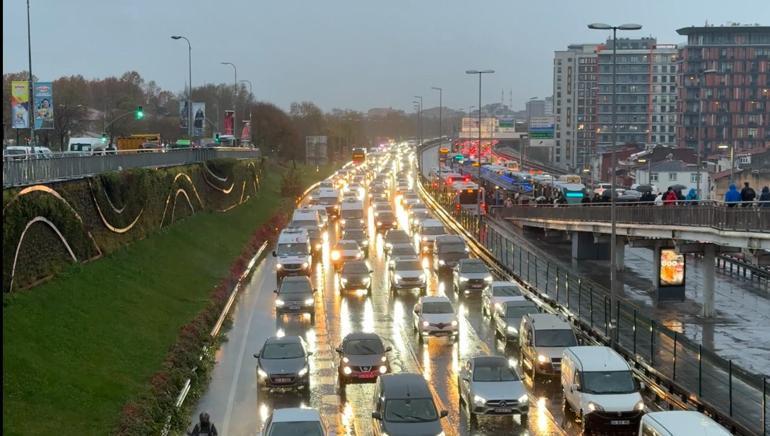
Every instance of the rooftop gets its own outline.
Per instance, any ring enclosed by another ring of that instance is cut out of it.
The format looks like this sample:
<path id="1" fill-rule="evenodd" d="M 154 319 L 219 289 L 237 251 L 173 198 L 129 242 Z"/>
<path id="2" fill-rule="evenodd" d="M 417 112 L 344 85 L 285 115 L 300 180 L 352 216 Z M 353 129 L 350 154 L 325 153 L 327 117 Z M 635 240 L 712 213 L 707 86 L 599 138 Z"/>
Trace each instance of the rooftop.
<path id="1" fill-rule="evenodd" d="M 676 30 L 678 34 L 685 35 L 707 33 L 722 33 L 726 31 L 736 31 L 756 33 L 761 33 L 765 32 L 770 33 L 770 26 L 762 26 L 758 24 L 749 24 L 731 23 L 728 25 L 721 25 L 719 26 L 713 25 L 684 27 Z"/>
<path id="2" fill-rule="evenodd" d="M 573 354 L 582 367 L 582 369 L 587 371 L 604 369 L 611 371 L 620 371 L 629 369 L 628 363 L 616 352 L 612 348 L 605 346 L 577 346 L 568 348 L 565 353 L 569 352 Z"/>

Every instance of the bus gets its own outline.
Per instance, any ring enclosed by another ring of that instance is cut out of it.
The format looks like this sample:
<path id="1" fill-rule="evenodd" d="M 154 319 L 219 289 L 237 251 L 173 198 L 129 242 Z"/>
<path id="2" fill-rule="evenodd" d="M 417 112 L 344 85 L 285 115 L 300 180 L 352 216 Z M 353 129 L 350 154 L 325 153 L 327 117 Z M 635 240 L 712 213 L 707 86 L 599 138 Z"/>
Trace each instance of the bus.
<path id="1" fill-rule="evenodd" d="M 572 174 L 568 174 L 566 175 L 561 175 L 558 177 L 558 181 L 561 182 L 571 184 L 581 184 L 582 182 L 582 178 L 578 175 Z"/>
<path id="2" fill-rule="evenodd" d="M 452 184 L 452 189 L 454 190 L 453 203 L 454 213 L 459 214 L 462 210 L 471 215 L 476 216 L 480 212 L 482 215 L 486 213 L 486 205 L 484 199 L 484 189 L 475 183 L 466 181 L 459 181 Z M 482 207 L 479 212 L 479 205 Z"/>
<path id="3" fill-rule="evenodd" d="M 354 148 L 352 151 L 352 160 L 354 164 L 358 165 L 362 164 L 366 162 L 366 149 L 364 148 Z"/>
<path id="4" fill-rule="evenodd" d="M 554 182 L 553 185 L 556 188 L 563 194 L 568 204 L 580 204 L 586 194 L 585 186 L 581 183 L 574 183 Z"/>

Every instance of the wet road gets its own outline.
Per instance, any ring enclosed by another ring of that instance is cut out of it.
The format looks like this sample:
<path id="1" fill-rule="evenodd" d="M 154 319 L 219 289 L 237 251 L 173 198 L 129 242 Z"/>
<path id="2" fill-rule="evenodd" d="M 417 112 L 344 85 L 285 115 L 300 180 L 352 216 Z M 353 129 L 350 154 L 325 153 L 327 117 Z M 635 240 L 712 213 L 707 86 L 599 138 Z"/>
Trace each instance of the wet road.
<path id="1" fill-rule="evenodd" d="M 468 357 L 480 354 L 503 354 L 518 361 L 516 350 L 496 340 L 488 319 L 482 317 L 479 299 L 471 297 L 459 304 L 453 292 L 446 293 L 462 315 L 459 338 L 455 344 L 444 338 L 431 338 L 421 345 L 412 330 L 412 309 L 418 297 L 416 293 L 403 292 L 390 297 L 381 238 L 370 232 L 370 263 L 374 270 L 372 296 L 341 294 L 328 256 L 338 231 L 336 227 L 329 231 L 330 237 L 324 248 L 323 260 L 316 265 L 313 280 L 321 298 L 317 299 L 315 324 L 311 324 L 309 317 L 286 316 L 276 319 L 274 311 L 275 261 L 270 256 L 259 266 L 240 298 L 226 342 L 217 353 L 210 386 L 197 406 L 194 417 L 201 411 L 208 411 L 224 435 L 256 435 L 273 408 L 305 405 L 319 409 L 332 430 L 339 434 L 371 435 L 371 405 L 374 386 L 370 384 L 351 384 L 341 391 L 337 385 L 336 371 L 338 360 L 333 350 L 347 333 L 357 331 L 377 332 L 393 350 L 390 357 L 393 372 L 420 372 L 434 389 L 440 402 L 437 407 L 450 413 L 443 423 L 445 434 L 578 434 L 576 422 L 563 420 L 559 380 L 538 381 L 534 389 L 530 380 L 525 378 L 532 400 L 528 424 L 522 426 L 517 418 L 500 417 L 480 418 L 476 427 L 471 428 L 467 413 L 458 405 L 457 376 L 461 364 Z M 276 334 L 303 335 L 314 353 L 311 359 L 311 388 L 309 393 L 258 393 L 253 353 L 258 351 L 265 339 Z M 444 293 L 445 282 L 431 273 L 428 295 Z M 403 210 L 397 209 L 402 225 L 407 217 Z M 371 230 L 373 222 L 370 213 L 369 224 Z"/>

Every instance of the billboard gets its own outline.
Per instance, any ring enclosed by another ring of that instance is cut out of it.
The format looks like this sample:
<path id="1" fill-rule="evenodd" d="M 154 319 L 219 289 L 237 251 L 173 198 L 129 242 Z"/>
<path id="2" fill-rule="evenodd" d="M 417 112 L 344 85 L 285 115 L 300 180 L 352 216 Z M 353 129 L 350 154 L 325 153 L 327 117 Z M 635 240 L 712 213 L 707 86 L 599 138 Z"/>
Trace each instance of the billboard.
<path id="1" fill-rule="evenodd" d="M 29 120 L 29 82 L 25 81 L 11 81 L 11 124 L 13 129 L 25 129 L 30 127 Z"/>
<path id="2" fill-rule="evenodd" d="M 180 109 L 179 111 L 180 123 L 180 128 L 185 130 L 188 129 L 189 115 L 189 110 L 188 103 L 190 103 L 186 100 L 184 101 L 180 101 L 179 105 Z"/>
<path id="3" fill-rule="evenodd" d="M 509 130 L 514 130 L 515 128 L 515 119 L 511 117 L 501 117 L 498 121 L 498 126 L 500 131 Z"/>
<path id="4" fill-rule="evenodd" d="M 224 115 L 224 135 L 234 135 L 234 128 L 235 112 L 232 110 L 225 110 Z"/>
<path id="5" fill-rule="evenodd" d="M 246 121 L 242 122 L 244 123 L 241 134 L 241 145 L 247 145 L 251 143 L 251 121 L 246 120 Z"/>
<path id="6" fill-rule="evenodd" d="M 675 249 L 671 248 L 664 248 L 660 250 L 659 287 L 685 286 L 685 259 L 683 254 L 677 253 Z"/>
<path id="7" fill-rule="evenodd" d="M 322 165 L 327 163 L 327 136 L 306 136 L 306 163 L 311 164 Z"/>
<path id="8" fill-rule="evenodd" d="M 200 137 L 204 136 L 205 132 L 205 114 L 206 108 L 204 102 L 193 102 L 192 106 L 194 118 L 193 119 L 193 136 Z"/>
<path id="9" fill-rule="evenodd" d="M 34 121 L 35 129 L 54 129 L 54 119 L 53 117 L 54 105 L 52 93 L 52 82 L 35 82 L 33 86 L 34 104 L 35 111 L 34 114 Z"/>
<path id="10" fill-rule="evenodd" d="M 529 135 L 530 139 L 553 139 L 555 130 L 555 119 L 552 117 L 532 117 L 529 122 Z"/>

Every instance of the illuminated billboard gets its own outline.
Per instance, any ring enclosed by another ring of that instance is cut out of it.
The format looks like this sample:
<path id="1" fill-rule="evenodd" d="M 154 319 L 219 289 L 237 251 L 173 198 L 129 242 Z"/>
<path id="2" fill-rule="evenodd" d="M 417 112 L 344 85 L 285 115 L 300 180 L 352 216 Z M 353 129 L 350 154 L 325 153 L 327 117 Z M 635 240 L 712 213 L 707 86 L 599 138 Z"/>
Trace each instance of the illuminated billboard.
<path id="1" fill-rule="evenodd" d="M 677 253 L 675 249 L 671 248 L 664 248 L 660 250 L 659 287 L 685 286 L 685 259 L 683 254 Z"/>

